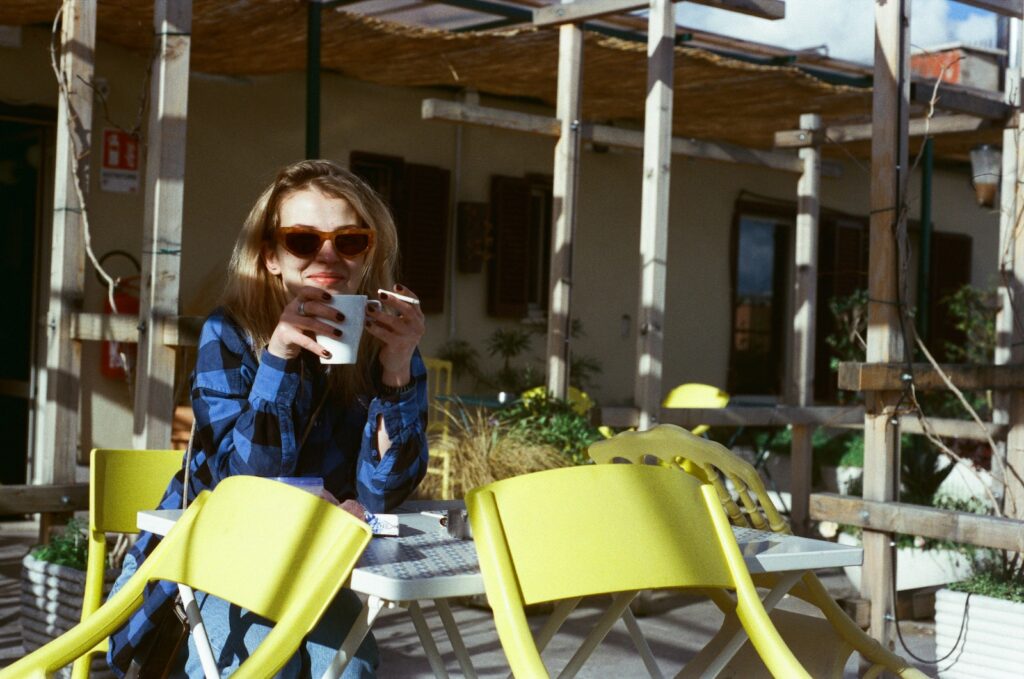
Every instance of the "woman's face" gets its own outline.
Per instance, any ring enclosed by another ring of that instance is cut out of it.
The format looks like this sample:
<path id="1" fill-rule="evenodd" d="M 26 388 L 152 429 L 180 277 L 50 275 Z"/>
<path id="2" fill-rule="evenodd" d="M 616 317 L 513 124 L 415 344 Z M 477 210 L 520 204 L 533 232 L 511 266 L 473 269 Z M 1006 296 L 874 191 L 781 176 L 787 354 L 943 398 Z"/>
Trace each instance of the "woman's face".
<path id="1" fill-rule="evenodd" d="M 345 293 L 352 294 L 356 293 L 367 252 L 351 259 L 340 256 L 331 240 L 324 240 L 315 254 L 307 258 L 301 258 L 289 252 L 278 242 L 271 246 L 265 246 L 263 253 L 265 265 L 271 274 L 280 276 L 289 297 L 294 297 L 302 286 L 314 286 L 334 294 Z M 294 192 L 281 201 L 279 209 L 279 223 L 281 227 L 306 227 L 327 233 L 342 228 L 362 228 L 360 217 L 347 200 L 328 196 L 311 187 Z"/>

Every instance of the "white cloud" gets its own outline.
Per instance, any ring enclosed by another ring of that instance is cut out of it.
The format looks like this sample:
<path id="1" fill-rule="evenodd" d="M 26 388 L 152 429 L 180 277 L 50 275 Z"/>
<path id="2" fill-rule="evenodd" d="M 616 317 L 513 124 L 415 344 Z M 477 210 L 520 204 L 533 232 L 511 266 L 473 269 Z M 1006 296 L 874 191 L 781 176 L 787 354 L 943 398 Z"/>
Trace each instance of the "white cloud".
<path id="1" fill-rule="evenodd" d="M 871 63 L 873 51 L 874 0 L 786 0 L 786 18 L 779 21 L 769 21 L 689 3 L 679 3 L 676 12 L 677 22 L 685 26 L 796 50 L 827 45 L 830 56 L 867 63 Z M 995 46 L 995 15 L 989 13 L 954 11 L 950 0 L 913 0 L 911 11 L 911 43 L 914 48 L 925 48 L 949 42 L 962 42 L 976 45 Z"/>

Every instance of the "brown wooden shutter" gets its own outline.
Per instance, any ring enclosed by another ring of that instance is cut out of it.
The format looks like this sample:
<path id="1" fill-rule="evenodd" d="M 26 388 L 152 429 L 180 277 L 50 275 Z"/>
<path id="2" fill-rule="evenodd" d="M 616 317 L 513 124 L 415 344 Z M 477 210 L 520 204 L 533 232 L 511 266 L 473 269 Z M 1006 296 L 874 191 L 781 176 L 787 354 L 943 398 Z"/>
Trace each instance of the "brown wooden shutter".
<path id="1" fill-rule="evenodd" d="M 444 168 L 409 163 L 405 165 L 403 212 L 398 225 L 401 259 L 400 281 L 419 296 L 423 313 L 441 313 L 444 309 L 446 283 L 450 172 Z"/>
<path id="2" fill-rule="evenodd" d="M 969 282 L 971 278 L 972 237 L 964 234 L 933 232 L 929 278 L 929 324 L 928 347 L 941 360 L 946 359 L 946 343 L 961 344 L 966 340 L 963 333 L 955 328 L 953 318 L 948 314 L 944 299 Z"/>
<path id="3" fill-rule="evenodd" d="M 400 209 L 402 179 L 405 165 L 404 161 L 401 157 L 375 154 L 353 150 L 350 154 L 350 171 L 362 179 L 374 189 L 390 209 L 397 220 Z"/>
<path id="4" fill-rule="evenodd" d="M 528 312 L 530 260 L 529 243 L 531 199 L 530 184 L 526 179 L 512 177 L 492 176 L 490 197 L 494 252 L 488 267 L 488 314 L 498 317 L 522 319 Z"/>

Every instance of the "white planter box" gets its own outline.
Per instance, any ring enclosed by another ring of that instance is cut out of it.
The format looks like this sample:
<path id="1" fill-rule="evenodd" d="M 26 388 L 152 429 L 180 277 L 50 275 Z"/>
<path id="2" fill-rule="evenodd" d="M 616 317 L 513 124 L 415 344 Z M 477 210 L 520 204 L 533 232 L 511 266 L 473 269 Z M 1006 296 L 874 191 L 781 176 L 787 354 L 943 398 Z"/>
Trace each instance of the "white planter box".
<path id="1" fill-rule="evenodd" d="M 937 549 L 899 548 L 897 552 L 897 590 L 901 591 L 943 585 L 965 579 L 971 575 L 971 562 L 966 556 L 951 550 Z M 855 588 L 860 588 L 862 567 L 844 567 L 845 572 Z M 849 545 L 861 545 L 860 539 L 846 533 L 839 533 L 838 543 Z"/>
<path id="2" fill-rule="evenodd" d="M 77 569 L 38 560 L 29 553 L 22 560 L 21 603 L 21 620 L 23 644 L 26 653 L 31 652 L 77 625 L 81 616 L 81 606 L 84 593 L 85 573 Z M 90 676 L 98 679 L 113 678 L 113 673 L 108 669 L 104 656 L 96 656 L 92 662 Z M 106 573 L 105 592 L 109 589 L 118 572 L 111 570 Z M 70 669 L 66 668 L 57 673 L 57 677 L 70 677 Z"/>
<path id="3" fill-rule="evenodd" d="M 940 670 L 939 676 L 945 679 L 1019 679 L 1024 673 L 1024 604 L 973 594 L 970 599 L 967 624 L 956 651 L 949 659 L 939 664 Z M 937 656 L 942 657 L 950 652 L 960 633 L 965 610 L 966 593 L 943 589 L 936 592 L 935 623 Z"/>

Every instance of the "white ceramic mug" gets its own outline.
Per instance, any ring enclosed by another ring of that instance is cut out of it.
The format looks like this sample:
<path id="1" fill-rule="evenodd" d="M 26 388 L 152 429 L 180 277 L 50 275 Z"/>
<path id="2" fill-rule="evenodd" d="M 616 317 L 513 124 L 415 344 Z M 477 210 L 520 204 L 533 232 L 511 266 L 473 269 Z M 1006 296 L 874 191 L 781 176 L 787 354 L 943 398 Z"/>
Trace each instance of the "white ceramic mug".
<path id="1" fill-rule="evenodd" d="M 331 301 L 327 303 L 344 315 L 344 320 L 340 322 L 330 319 L 319 319 L 326 323 L 341 330 L 343 336 L 337 337 L 317 334 L 316 341 L 331 353 L 331 358 L 320 357 L 321 364 L 356 364 L 359 345 L 364 326 L 367 305 L 372 305 L 380 309 L 380 301 L 368 299 L 366 295 L 336 294 L 331 296 Z"/>

